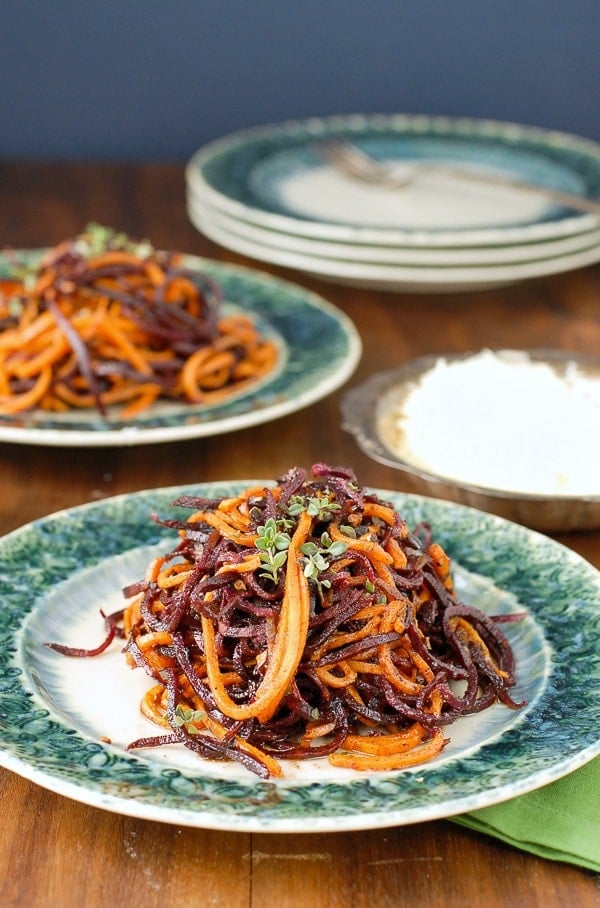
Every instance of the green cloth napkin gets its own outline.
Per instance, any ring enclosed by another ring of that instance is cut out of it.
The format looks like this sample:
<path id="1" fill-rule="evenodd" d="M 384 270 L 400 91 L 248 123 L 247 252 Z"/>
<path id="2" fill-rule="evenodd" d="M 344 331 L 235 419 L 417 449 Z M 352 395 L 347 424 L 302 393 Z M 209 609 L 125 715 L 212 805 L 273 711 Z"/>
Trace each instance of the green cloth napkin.
<path id="1" fill-rule="evenodd" d="M 455 822 L 500 839 L 509 844 L 544 858 L 572 863 L 591 870 L 600 871 L 600 756 L 574 772 L 540 789 L 497 805 L 452 818 Z"/>

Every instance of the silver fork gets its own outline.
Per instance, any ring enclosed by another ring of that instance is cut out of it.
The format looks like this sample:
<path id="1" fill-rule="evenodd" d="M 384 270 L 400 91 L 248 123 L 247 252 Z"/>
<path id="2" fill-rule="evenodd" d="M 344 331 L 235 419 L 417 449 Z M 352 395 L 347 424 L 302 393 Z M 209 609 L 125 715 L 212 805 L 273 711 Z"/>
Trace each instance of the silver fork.
<path id="1" fill-rule="evenodd" d="M 317 143 L 318 152 L 337 169 L 347 175 L 365 182 L 401 189 L 411 184 L 419 174 L 426 173 L 440 174 L 463 178 L 469 181 L 496 187 L 507 187 L 534 194 L 574 210 L 600 215 L 600 201 L 534 184 L 507 175 L 487 172 L 460 164 L 455 165 L 430 161 L 408 162 L 401 171 L 396 163 L 376 160 L 354 144 L 340 140 L 329 140 Z"/>

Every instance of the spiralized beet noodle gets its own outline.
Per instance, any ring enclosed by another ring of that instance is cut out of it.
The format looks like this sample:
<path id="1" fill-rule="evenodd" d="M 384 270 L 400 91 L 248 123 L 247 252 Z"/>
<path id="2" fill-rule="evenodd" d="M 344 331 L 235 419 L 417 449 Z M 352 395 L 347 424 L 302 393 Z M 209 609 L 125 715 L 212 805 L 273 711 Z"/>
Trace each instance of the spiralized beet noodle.
<path id="1" fill-rule="evenodd" d="M 476 713 L 497 702 L 518 709 L 509 692 L 515 682 L 513 654 L 499 624 L 522 616 L 491 617 L 456 599 L 447 555 L 424 525 L 411 531 L 390 503 L 359 487 L 351 469 L 315 464 L 310 472 L 295 466 L 273 487 L 256 486 L 231 499 L 179 498 L 173 505 L 191 510 L 188 520 L 153 518 L 179 532 L 179 544 L 150 564 L 146 577 L 126 587 L 127 608 L 107 618 L 107 645 L 115 634 L 124 638 L 127 664 L 144 669 L 154 682 L 141 703 L 142 713 L 162 727 L 160 734 L 131 742 L 131 749 L 179 743 L 207 759 L 236 760 L 263 778 L 283 776 L 280 760 L 325 757 L 334 765 L 362 770 L 392 770 L 418 764 L 437 756 L 447 742 L 444 730 L 459 717 Z M 73 650 L 49 644 L 72 655 L 94 655 L 104 650 Z"/>

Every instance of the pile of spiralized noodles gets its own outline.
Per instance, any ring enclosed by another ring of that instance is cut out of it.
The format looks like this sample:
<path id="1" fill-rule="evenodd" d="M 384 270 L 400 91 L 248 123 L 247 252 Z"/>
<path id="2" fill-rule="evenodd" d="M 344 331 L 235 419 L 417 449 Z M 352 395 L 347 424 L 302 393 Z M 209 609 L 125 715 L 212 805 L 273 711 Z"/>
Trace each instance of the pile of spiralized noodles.
<path id="1" fill-rule="evenodd" d="M 53 413 L 94 408 L 105 418 L 111 405 L 121 405 L 121 419 L 135 417 L 161 397 L 199 404 L 212 404 L 242 389 L 272 371 L 278 358 L 275 342 L 262 336 L 252 319 L 243 314 L 226 316 L 220 312 L 221 296 L 219 288 L 209 277 L 192 274 L 180 266 L 181 255 L 156 251 L 147 243 L 134 243 L 123 234 L 92 223 L 81 236 L 63 242 L 46 254 L 34 270 L 15 274 L 15 279 L 0 281 L 0 417 L 37 409 Z"/>
<path id="2" fill-rule="evenodd" d="M 262 777 L 282 777 L 281 759 L 327 758 L 332 765 L 361 770 L 393 770 L 421 763 L 438 755 L 446 743 L 445 728 L 460 717 L 481 711 L 497 701 L 517 709 L 509 691 L 515 682 L 513 655 L 499 622 L 520 619 L 521 614 L 493 618 L 455 598 L 449 559 L 424 526 L 412 532 L 392 505 L 359 487 L 351 470 L 316 464 L 310 477 L 303 468 L 293 468 L 273 486 L 259 485 L 228 499 L 179 498 L 174 504 L 192 511 L 186 520 L 153 518 L 179 532 L 178 544 L 150 563 L 146 576 L 127 587 L 127 607 L 107 619 L 109 631 L 105 642 L 93 652 L 52 646 L 71 655 L 99 654 L 115 636 L 123 637 L 127 664 L 143 668 L 154 681 L 141 703 L 142 713 L 162 728 L 162 733 L 132 742 L 131 749 L 181 743 L 206 759 L 236 760 Z"/>

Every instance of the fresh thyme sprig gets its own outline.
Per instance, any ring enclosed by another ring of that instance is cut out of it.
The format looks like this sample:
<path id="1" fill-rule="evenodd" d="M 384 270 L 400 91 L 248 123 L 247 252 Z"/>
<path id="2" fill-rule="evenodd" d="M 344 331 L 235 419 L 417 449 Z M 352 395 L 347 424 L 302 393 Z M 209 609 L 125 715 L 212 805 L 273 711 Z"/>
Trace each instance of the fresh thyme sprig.
<path id="1" fill-rule="evenodd" d="M 141 259 L 145 258 L 152 254 L 154 250 L 152 244 L 146 240 L 139 241 L 133 240 L 125 233 L 91 221 L 86 226 L 82 234 L 77 238 L 75 245 L 78 252 L 85 258 L 97 256 L 109 250 L 122 250 L 131 252 Z"/>
<path id="2" fill-rule="evenodd" d="M 277 583 L 279 569 L 285 564 L 291 539 L 288 533 L 281 528 L 281 524 L 273 518 L 268 518 L 265 524 L 257 527 L 257 538 L 254 544 L 259 551 L 260 558 L 264 568 L 260 575 Z"/>
<path id="3" fill-rule="evenodd" d="M 263 569 L 259 576 L 269 579 L 274 583 L 278 582 L 279 571 L 287 561 L 291 538 L 287 530 L 291 528 L 289 519 L 283 518 L 277 520 L 271 517 L 256 528 L 257 535 L 255 546 L 259 552 Z M 307 578 L 316 582 L 320 592 L 330 586 L 330 581 L 321 579 L 322 573 L 328 570 L 332 560 L 344 553 L 348 546 L 342 541 L 334 542 L 327 532 L 323 532 L 320 539 L 320 545 L 313 541 L 305 543 L 300 547 L 304 573 Z M 331 512 L 339 509 L 339 505 L 325 497 L 315 497 L 293 496 L 287 509 L 288 516 L 297 517 L 304 511 L 320 520 L 330 516 Z"/>
<path id="4" fill-rule="evenodd" d="M 288 513 L 292 516 L 297 516 L 304 511 L 320 520 L 328 519 L 334 511 L 340 510 L 340 505 L 330 499 L 326 496 L 307 496 L 295 495 L 290 497 L 290 502 L 287 509 Z"/>
<path id="5" fill-rule="evenodd" d="M 178 704 L 176 708 L 174 720 L 176 725 L 185 728 L 189 734 L 200 734 L 197 724 L 203 725 L 206 718 L 206 712 L 202 710 L 193 710 Z"/>
<path id="6" fill-rule="evenodd" d="M 348 549 L 347 543 L 340 541 L 333 542 L 331 538 L 327 532 L 323 532 L 320 539 L 321 547 L 314 542 L 307 542 L 300 546 L 300 551 L 304 557 L 304 576 L 315 581 L 321 593 L 323 588 L 328 588 L 332 585 L 328 579 L 321 579 L 321 574 L 329 569 L 332 560 L 341 555 Z"/>

